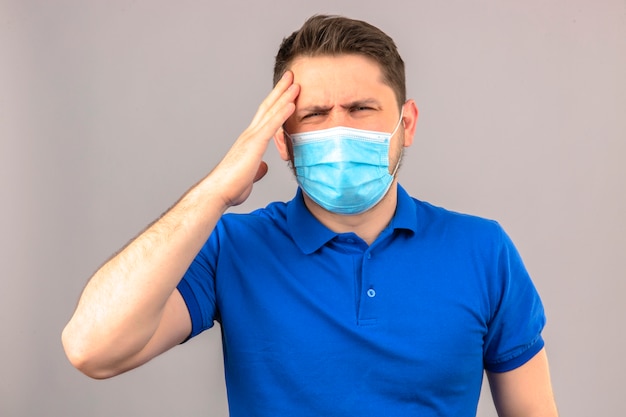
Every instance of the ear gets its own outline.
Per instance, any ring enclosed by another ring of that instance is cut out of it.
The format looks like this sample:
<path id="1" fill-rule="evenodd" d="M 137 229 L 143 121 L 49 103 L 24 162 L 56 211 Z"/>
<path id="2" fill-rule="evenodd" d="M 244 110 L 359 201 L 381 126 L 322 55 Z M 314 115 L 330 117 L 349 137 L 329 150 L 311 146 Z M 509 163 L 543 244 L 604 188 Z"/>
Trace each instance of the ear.
<path id="1" fill-rule="evenodd" d="M 410 99 L 404 103 L 403 107 L 403 111 L 402 124 L 404 128 L 404 147 L 408 147 L 413 143 L 413 139 L 415 134 L 418 117 L 418 109 L 414 100 Z"/>
<path id="2" fill-rule="evenodd" d="M 291 161 L 291 146 L 290 139 L 286 136 L 282 127 L 278 129 L 273 138 L 275 145 L 278 151 L 281 158 L 285 161 Z"/>

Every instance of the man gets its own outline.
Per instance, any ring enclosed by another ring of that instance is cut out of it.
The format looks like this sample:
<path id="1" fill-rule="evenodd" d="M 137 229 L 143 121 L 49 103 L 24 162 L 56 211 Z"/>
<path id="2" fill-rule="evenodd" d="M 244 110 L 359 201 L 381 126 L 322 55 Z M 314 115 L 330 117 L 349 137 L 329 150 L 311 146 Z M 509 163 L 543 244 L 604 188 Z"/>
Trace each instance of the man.
<path id="1" fill-rule="evenodd" d="M 63 332 L 64 347 L 73 365 L 93 378 L 107 378 L 136 367 L 213 325 L 216 319 L 222 326 L 230 416 L 383 416 L 474 416 L 485 368 L 500 416 L 556 416 L 542 334 L 544 320 L 542 304 L 511 241 L 495 222 L 453 213 L 413 199 L 396 182 L 403 148 L 412 144 L 418 113 L 415 102 L 405 98 L 404 65 L 391 38 L 367 23 L 334 16 L 314 16 L 283 42 L 275 61 L 274 87 L 247 128 L 214 170 L 185 194 L 178 203 L 102 267 L 87 284 L 74 315 Z M 268 168 L 261 159 L 272 137 L 282 158 L 291 163 L 300 186 L 293 201 L 273 204 L 247 215 L 224 214 L 229 207 L 242 203 Z"/>

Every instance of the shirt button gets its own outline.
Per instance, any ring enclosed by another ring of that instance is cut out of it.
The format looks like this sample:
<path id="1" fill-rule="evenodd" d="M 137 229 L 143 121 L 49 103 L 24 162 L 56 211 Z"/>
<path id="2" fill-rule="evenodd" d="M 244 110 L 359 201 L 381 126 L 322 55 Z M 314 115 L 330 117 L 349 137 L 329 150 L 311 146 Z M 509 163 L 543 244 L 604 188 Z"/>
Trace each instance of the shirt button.
<path id="1" fill-rule="evenodd" d="M 371 288 L 367 290 L 367 293 L 368 297 L 372 298 L 375 297 L 376 293 L 377 292 L 373 289 Z"/>

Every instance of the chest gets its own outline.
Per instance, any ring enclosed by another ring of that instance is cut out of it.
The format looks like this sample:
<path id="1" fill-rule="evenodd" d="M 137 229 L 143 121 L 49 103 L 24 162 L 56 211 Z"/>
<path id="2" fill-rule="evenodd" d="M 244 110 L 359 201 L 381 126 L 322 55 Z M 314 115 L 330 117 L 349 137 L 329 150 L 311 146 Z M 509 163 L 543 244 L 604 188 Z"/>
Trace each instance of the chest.
<path id="1" fill-rule="evenodd" d="M 422 394 L 433 387 L 453 390 L 460 389 L 469 380 L 481 380 L 483 341 L 489 318 L 489 305 L 484 288 L 485 273 L 475 268 L 473 257 L 448 251 L 436 254 L 436 248 L 400 245 L 382 250 L 359 247 L 357 243 L 347 241 L 308 255 L 287 248 L 278 253 L 262 248 L 234 257 L 218 265 L 217 300 L 224 338 L 227 366 L 274 364 L 267 372 L 273 372 L 280 368 L 280 374 L 308 375 L 331 383 L 339 378 L 379 384 L 383 381 L 392 389 L 410 396 L 418 387 Z"/>

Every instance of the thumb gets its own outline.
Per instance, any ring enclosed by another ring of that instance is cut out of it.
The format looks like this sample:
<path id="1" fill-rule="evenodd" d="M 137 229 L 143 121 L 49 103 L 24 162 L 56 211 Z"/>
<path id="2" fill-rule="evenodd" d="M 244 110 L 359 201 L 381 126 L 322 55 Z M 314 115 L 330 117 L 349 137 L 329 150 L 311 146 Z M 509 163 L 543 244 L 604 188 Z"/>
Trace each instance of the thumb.
<path id="1" fill-rule="evenodd" d="M 261 161 L 258 168 L 253 181 L 256 182 L 263 178 L 266 174 L 268 171 L 268 166 L 266 162 L 265 161 Z"/>

